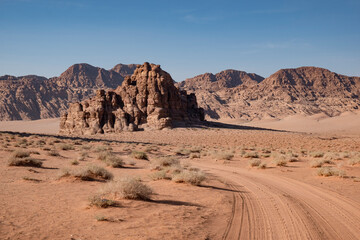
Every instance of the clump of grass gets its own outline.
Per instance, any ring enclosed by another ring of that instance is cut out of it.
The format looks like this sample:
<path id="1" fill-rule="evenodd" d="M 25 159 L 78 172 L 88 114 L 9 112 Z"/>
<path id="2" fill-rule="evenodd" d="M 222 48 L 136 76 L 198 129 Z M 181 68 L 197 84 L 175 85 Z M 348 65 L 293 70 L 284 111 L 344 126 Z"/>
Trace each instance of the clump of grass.
<path id="1" fill-rule="evenodd" d="M 17 150 L 13 152 L 12 157 L 19 158 L 24 158 L 29 157 L 31 153 L 28 151 Z"/>
<path id="2" fill-rule="evenodd" d="M 75 149 L 73 145 L 71 144 L 60 144 L 59 147 L 59 149 L 66 151 L 69 150 L 74 150 Z"/>
<path id="3" fill-rule="evenodd" d="M 153 193 L 153 190 L 138 179 L 131 177 L 126 177 L 114 182 L 110 182 L 104 186 L 102 190 L 103 194 L 107 194 L 111 195 L 115 198 L 119 197 L 122 198 L 126 199 L 145 200 L 150 200 Z"/>
<path id="4" fill-rule="evenodd" d="M 28 181 L 37 182 L 41 182 L 41 180 L 29 177 L 25 176 L 24 178 L 23 176 L 23 180 Z"/>
<path id="5" fill-rule="evenodd" d="M 274 162 L 276 166 L 287 166 L 288 161 L 283 157 L 279 157 L 279 158 L 274 159 Z"/>
<path id="6" fill-rule="evenodd" d="M 94 151 L 97 152 L 107 151 L 111 151 L 112 149 L 113 148 L 107 145 L 100 145 L 102 146 L 97 146 Z"/>
<path id="7" fill-rule="evenodd" d="M 342 178 L 346 177 L 346 175 L 345 171 L 336 168 L 330 167 L 322 167 L 318 169 L 317 174 L 320 176 L 324 176 L 326 177 L 331 176 L 335 176 L 342 177 Z"/>
<path id="8" fill-rule="evenodd" d="M 314 158 L 319 158 L 324 157 L 324 153 L 322 152 L 315 152 L 311 153 L 311 156 Z"/>
<path id="9" fill-rule="evenodd" d="M 234 154 L 227 152 L 216 152 L 212 155 L 218 160 L 231 160 L 234 156 Z"/>
<path id="10" fill-rule="evenodd" d="M 183 155 L 187 156 L 190 155 L 191 151 L 189 149 L 181 148 L 179 149 L 178 149 L 175 151 L 176 155 Z"/>
<path id="11" fill-rule="evenodd" d="M 42 162 L 40 160 L 29 157 L 15 158 L 17 157 L 11 156 L 8 163 L 9 166 L 25 166 L 36 167 L 40 167 L 42 166 Z"/>
<path id="12" fill-rule="evenodd" d="M 53 149 L 54 150 L 50 150 L 48 153 L 49 156 L 60 156 L 59 152 L 57 152 L 57 151 Z"/>
<path id="13" fill-rule="evenodd" d="M 181 164 L 179 163 L 181 162 L 177 159 L 172 157 L 163 157 L 151 161 L 151 169 L 158 170 L 160 170 L 164 168 L 164 167 L 168 167 Z"/>
<path id="14" fill-rule="evenodd" d="M 146 153 L 144 152 L 138 151 L 134 151 L 133 150 L 132 155 L 135 159 L 139 159 L 148 160 L 148 157 Z"/>
<path id="15" fill-rule="evenodd" d="M 89 204 L 90 206 L 94 206 L 99 208 L 103 208 L 114 207 L 118 206 L 118 203 L 116 201 L 104 198 L 100 196 L 97 195 L 90 198 L 89 199 Z"/>
<path id="16" fill-rule="evenodd" d="M 261 160 L 259 159 L 253 159 L 249 161 L 249 165 L 252 167 L 257 167 L 261 164 Z"/>
<path id="17" fill-rule="evenodd" d="M 98 221 L 109 221 L 109 219 L 107 217 L 103 216 L 95 216 L 95 219 Z"/>
<path id="18" fill-rule="evenodd" d="M 257 152 L 247 152 L 242 156 L 245 158 L 259 158 L 259 156 Z"/>
<path id="19" fill-rule="evenodd" d="M 311 168 L 319 168 L 323 166 L 324 162 L 325 161 L 319 160 L 315 160 L 311 162 L 310 165 Z"/>
<path id="20" fill-rule="evenodd" d="M 167 174 L 167 170 L 160 170 L 162 171 L 157 171 L 152 173 L 152 174 L 149 175 L 150 178 L 155 181 L 157 180 L 166 179 L 170 179 L 170 178 Z"/>
<path id="21" fill-rule="evenodd" d="M 196 171 L 184 170 L 179 173 L 174 175 L 172 178 L 173 181 L 177 183 L 189 183 L 197 186 L 201 184 L 206 178 L 205 174 L 201 171 Z"/>
<path id="22" fill-rule="evenodd" d="M 190 156 L 191 159 L 198 158 L 200 158 L 200 153 L 191 153 Z"/>
<path id="23" fill-rule="evenodd" d="M 99 153 L 97 159 L 102 161 L 106 163 L 109 166 L 113 166 L 111 167 L 118 168 L 123 167 L 124 163 L 124 161 L 119 157 L 108 151 L 104 151 Z"/>
<path id="24" fill-rule="evenodd" d="M 201 147 L 194 147 L 190 149 L 190 152 L 193 153 L 200 153 L 202 149 Z"/>
<path id="25" fill-rule="evenodd" d="M 265 163 L 260 163 L 258 166 L 259 169 L 266 169 L 267 168 L 267 164 Z"/>
<path id="26" fill-rule="evenodd" d="M 100 181 L 109 180 L 113 179 L 113 175 L 105 169 L 101 167 L 93 165 L 88 165 L 88 166 L 78 169 L 75 170 L 63 169 L 62 170 L 59 177 L 61 178 L 64 177 L 72 176 L 78 179 L 86 181 Z"/>
<path id="27" fill-rule="evenodd" d="M 356 158 L 353 158 L 348 161 L 349 164 L 353 166 L 359 164 L 360 164 L 360 157 Z"/>
<path id="28" fill-rule="evenodd" d="M 79 165 L 79 162 L 77 160 L 73 160 L 72 162 L 71 160 L 71 165 Z"/>

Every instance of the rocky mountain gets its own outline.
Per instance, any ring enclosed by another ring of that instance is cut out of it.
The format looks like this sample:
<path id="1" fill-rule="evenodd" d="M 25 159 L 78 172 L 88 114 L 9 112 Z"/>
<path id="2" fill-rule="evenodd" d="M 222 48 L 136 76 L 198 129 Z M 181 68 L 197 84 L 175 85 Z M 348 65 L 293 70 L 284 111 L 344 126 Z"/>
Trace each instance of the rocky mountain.
<path id="1" fill-rule="evenodd" d="M 233 88 L 242 84 L 251 85 L 261 82 L 264 78 L 260 76 L 253 73 L 247 73 L 242 71 L 232 70 L 226 70 L 218 73 L 217 74 L 207 73 L 190 78 L 184 81 L 176 84 L 181 88 L 193 91 L 205 90 L 210 91 L 216 91 L 221 90 L 225 88 Z"/>
<path id="2" fill-rule="evenodd" d="M 108 91 L 102 90 L 98 90 L 95 97 L 81 102 L 70 104 L 69 111 L 62 116 L 60 126 L 60 133 L 71 134 L 90 134 L 129 131 L 133 131 L 139 128 L 161 129 L 179 124 L 198 122 L 204 120 L 204 113 L 202 109 L 197 107 L 196 96 L 193 94 L 188 95 L 185 91 L 181 91 L 174 85 L 174 81 L 169 74 L 161 69 L 159 65 L 146 63 L 136 68 L 134 73 L 131 77 L 127 76 L 121 85 L 115 90 Z"/>
<path id="3" fill-rule="evenodd" d="M 0 77 L 0 120 L 24 120 L 59 117 L 61 113 L 68 109 L 69 103 L 79 101 L 94 95 L 94 91 L 101 88 L 110 89 L 115 88 L 121 84 L 125 76 L 131 75 L 136 67 L 134 64 L 128 65 L 124 65 L 120 64 L 109 70 L 92 66 L 88 64 L 74 64 L 58 77 L 48 79 L 44 77 L 30 75 L 28 76 L 16 77 L 7 75 Z"/>
<path id="4" fill-rule="evenodd" d="M 208 79 L 198 78 L 199 80 L 193 83 L 193 79 L 180 83 L 179 86 L 183 89 L 195 92 L 198 100 L 199 106 L 205 109 L 206 118 L 221 119 L 233 118 L 247 120 L 257 120 L 267 118 L 282 118 L 286 116 L 297 114 L 311 115 L 318 113 L 324 113 L 329 116 L 336 116 L 343 112 L 357 110 L 360 106 L 360 78 L 341 75 L 322 68 L 310 67 L 303 67 L 294 69 L 284 69 L 280 70 L 269 77 L 255 84 L 244 81 L 236 87 L 226 87 L 233 85 L 221 83 L 222 87 L 215 91 L 211 89 L 203 87 L 208 83 Z"/>

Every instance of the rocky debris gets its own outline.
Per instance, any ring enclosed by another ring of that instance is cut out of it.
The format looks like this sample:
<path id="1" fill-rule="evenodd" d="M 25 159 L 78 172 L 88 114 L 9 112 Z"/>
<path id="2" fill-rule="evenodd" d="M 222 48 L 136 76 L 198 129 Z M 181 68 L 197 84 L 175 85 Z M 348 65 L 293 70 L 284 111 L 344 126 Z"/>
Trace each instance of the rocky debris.
<path id="1" fill-rule="evenodd" d="M 43 118 L 51 118 L 60 117 L 61 113 L 67 110 L 69 103 L 83 100 L 94 95 L 96 89 L 113 89 L 120 85 L 123 81 L 125 76 L 131 75 L 135 68 L 133 64 L 127 65 L 119 64 L 109 71 L 102 68 L 95 67 L 88 64 L 74 64 L 58 77 L 48 79 L 44 77 L 31 75 L 27 76 L 17 77 L 7 75 L 0 77 L 0 120 L 33 120 Z"/>
<path id="2" fill-rule="evenodd" d="M 336 116 L 344 112 L 357 110 L 360 106 L 360 77 L 350 77 L 338 74 L 322 68 L 310 67 L 303 67 L 294 69 L 282 69 L 260 82 L 255 84 L 242 83 L 235 87 L 223 87 L 215 91 L 203 88 L 209 80 L 199 81 L 194 84 L 190 81 L 178 84 L 185 90 L 196 93 L 199 106 L 203 108 L 207 119 L 237 119 L 249 121 L 269 118 L 280 119 L 288 116 L 297 114 L 308 115 L 323 113 L 329 116 Z"/>
<path id="3" fill-rule="evenodd" d="M 126 77 L 122 84 L 116 90 L 110 91 L 98 90 L 95 97 L 80 103 L 71 104 L 68 112 L 62 116 L 60 126 L 60 133 L 71 134 L 90 134 L 129 131 L 133 131 L 140 128 L 149 129 L 161 129 L 176 126 L 180 124 L 198 122 L 204 120 L 204 114 L 202 109 L 197 106 L 195 94 L 187 94 L 186 91 L 181 91 L 174 85 L 174 81 L 169 74 L 161 69 L 159 65 L 145 63 L 138 66 L 131 77 Z"/>

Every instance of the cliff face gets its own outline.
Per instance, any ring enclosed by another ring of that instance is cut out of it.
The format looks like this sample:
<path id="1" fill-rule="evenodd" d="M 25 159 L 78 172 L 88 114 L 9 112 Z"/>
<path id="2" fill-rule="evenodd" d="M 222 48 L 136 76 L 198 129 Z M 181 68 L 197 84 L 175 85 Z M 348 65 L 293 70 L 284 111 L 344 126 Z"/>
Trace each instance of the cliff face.
<path id="1" fill-rule="evenodd" d="M 60 130 L 61 133 L 89 134 L 115 132 L 128 131 L 133 131 L 141 128 L 160 129 L 186 123 L 196 122 L 204 120 L 204 114 L 202 109 L 197 107 L 196 98 L 194 94 L 187 95 L 185 91 L 179 91 L 170 75 L 161 69 L 159 65 L 146 63 L 136 68 L 134 74 L 130 77 L 126 77 L 122 85 L 113 91 L 109 91 L 99 90 L 94 98 L 78 103 L 71 104 L 67 113 L 63 115 L 61 119 Z"/>
<path id="2" fill-rule="evenodd" d="M 68 107 L 70 102 L 79 101 L 94 95 L 94 90 L 102 88 L 110 89 L 115 88 L 121 84 L 125 76 L 133 74 L 134 65 L 125 65 L 119 64 L 109 71 L 102 68 L 94 67 L 88 64 L 74 64 L 58 77 L 48 79 L 44 77 L 30 75 L 28 76 L 16 77 L 7 75 L 0 77 L 0 120 L 31 120 L 43 118 L 50 118 L 59 117 Z"/>
<path id="3" fill-rule="evenodd" d="M 244 82 L 235 87 L 226 87 L 219 88 L 215 91 L 207 89 L 203 87 L 208 80 L 199 80 L 193 84 L 189 81 L 178 84 L 185 90 L 196 93 L 199 106 L 205 109 L 206 118 L 213 119 L 224 119 L 229 118 L 247 120 L 257 120 L 267 118 L 282 118 L 287 116 L 296 114 L 311 115 L 319 113 L 324 113 L 329 116 L 336 116 L 343 112 L 356 110 L 360 108 L 360 78 L 341 75 L 322 68 L 310 67 L 302 67 L 294 69 L 283 69 L 278 71 L 269 77 L 257 83 L 249 84 Z"/>

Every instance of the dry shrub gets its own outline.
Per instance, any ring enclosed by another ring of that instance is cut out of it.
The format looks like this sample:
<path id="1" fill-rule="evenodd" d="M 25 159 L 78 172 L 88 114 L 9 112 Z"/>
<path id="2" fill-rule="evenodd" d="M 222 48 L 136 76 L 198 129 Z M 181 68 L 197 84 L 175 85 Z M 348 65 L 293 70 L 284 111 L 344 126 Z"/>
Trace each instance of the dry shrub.
<path id="1" fill-rule="evenodd" d="M 245 158 L 259 158 L 259 156 L 257 152 L 247 152 L 242 156 Z"/>
<path id="2" fill-rule="evenodd" d="M 317 174 L 320 176 L 326 176 L 324 177 L 333 176 L 346 177 L 346 175 L 345 171 L 335 168 L 331 167 L 330 167 L 322 167 L 318 169 Z"/>
<path id="3" fill-rule="evenodd" d="M 135 159 L 139 159 L 148 160 L 148 157 L 146 153 L 144 152 L 138 151 L 134 151 L 133 150 L 132 155 Z"/>
<path id="4" fill-rule="evenodd" d="M 50 150 L 48 153 L 49 156 L 60 156 L 59 152 L 58 152 L 55 150 Z"/>
<path id="5" fill-rule="evenodd" d="M 257 167 L 261 164 L 261 160 L 259 159 L 253 159 L 249 161 L 249 165 L 252 167 Z"/>
<path id="6" fill-rule="evenodd" d="M 40 167 L 42 166 L 42 162 L 40 160 L 29 157 L 15 158 L 17 157 L 11 156 L 8 163 L 9 166 L 25 166 L 36 167 Z"/>
<path id="7" fill-rule="evenodd" d="M 193 185 L 200 185 L 202 181 L 204 181 L 206 178 L 205 174 L 201 171 L 197 171 L 183 170 L 183 171 L 177 174 L 173 175 L 172 180 L 177 183 L 189 183 Z"/>
<path id="8" fill-rule="evenodd" d="M 17 150 L 13 152 L 12 157 L 18 158 L 22 158 L 29 157 L 31 153 L 28 151 Z"/>
<path id="9" fill-rule="evenodd" d="M 360 164 L 360 157 L 356 158 L 353 158 L 348 161 L 349 165 L 353 165 L 351 166 L 355 165 Z"/>
<path id="10" fill-rule="evenodd" d="M 59 149 L 67 151 L 68 150 L 74 150 L 75 149 L 73 145 L 71 144 L 60 144 L 59 147 Z"/>
<path id="11" fill-rule="evenodd" d="M 274 159 L 274 162 L 276 166 L 287 166 L 288 161 L 284 158 L 283 157 L 279 157 L 279 158 Z"/>
<path id="12" fill-rule="evenodd" d="M 136 179 L 132 177 L 126 177 L 116 181 L 110 182 L 103 187 L 102 192 L 104 194 L 112 195 L 115 199 L 119 197 L 122 198 L 127 199 L 146 200 L 150 200 L 151 195 L 153 194 L 153 190 L 138 179 Z"/>
<path id="13" fill-rule="evenodd" d="M 200 153 L 191 153 L 190 156 L 191 159 L 198 158 L 200 158 Z"/>
<path id="14" fill-rule="evenodd" d="M 97 152 L 107 151 L 111 151 L 112 149 L 113 148 L 107 145 L 100 145 L 102 146 L 97 146 L 94 151 Z"/>
<path id="15" fill-rule="evenodd" d="M 213 153 L 214 158 L 218 160 L 231 160 L 234 156 L 234 154 L 227 152 L 217 152 Z"/>
<path id="16" fill-rule="evenodd" d="M 310 165 L 311 168 L 319 168 L 323 166 L 324 162 L 323 160 L 315 160 L 311 162 Z"/>
<path id="17" fill-rule="evenodd" d="M 190 155 L 191 151 L 192 150 L 181 148 L 179 149 L 178 149 L 175 151 L 176 155 L 183 155 L 187 156 Z"/>
<path id="18" fill-rule="evenodd" d="M 160 170 L 162 171 L 158 171 L 154 172 L 148 176 L 153 180 L 156 181 L 156 180 L 167 179 L 172 179 L 168 176 L 167 172 L 169 171 L 165 170 Z"/>
<path id="19" fill-rule="evenodd" d="M 107 151 L 105 152 L 101 152 L 99 153 L 97 158 L 102 161 L 106 163 L 109 166 L 111 166 L 115 168 L 123 167 L 124 163 L 124 161 L 120 158 L 114 155 L 113 153 Z"/>
<path id="20" fill-rule="evenodd" d="M 324 157 L 324 153 L 322 152 L 312 152 L 311 155 L 312 157 L 317 158 Z"/>
<path id="21" fill-rule="evenodd" d="M 172 157 L 164 157 L 160 158 L 157 159 L 153 160 L 152 160 L 150 165 L 151 169 L 156 170 L 161 170 L 165 167 L 171 167 L 169 166 L 179 165 L 180 163 L 181 162 L 177 159 Z"/>
<path id="22" fill-rule="evenodd" d="M 260 163 L 258 166 L 259 169 L 266 169 L 267 168 L 267 164 L 265 163 Z"/>
<path id="23" fill-rule="evenodd" d="M 66 169 L 62 169 L 59 178 L 64 177 L 73 176 L 81 180 L 88 181 L 98 181 L 109 180 L 113 179 L 113 175 L 105 169 L 101 167 L 93 165 L 89 165 L 87 166 L 79 169 L 73 170 Z"/>
<path id="24" fill-rule="evenodd" d="M 95 206 L 99 208 L 103 208 L 114 207 L 118 206 L 118 203 L 115 201 L 104 198 L 100 196 L 97 195 L 90 198 L 89 199 L 89 205 L 91 206 Z"/>
<path id="25" fill-rule="evenodd" d="M 72 162 L 71 160 L 71 165 L 79 165 L 79 162 L 77 160 L 73 160 Z"/>

